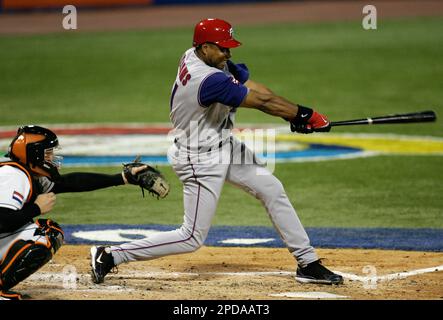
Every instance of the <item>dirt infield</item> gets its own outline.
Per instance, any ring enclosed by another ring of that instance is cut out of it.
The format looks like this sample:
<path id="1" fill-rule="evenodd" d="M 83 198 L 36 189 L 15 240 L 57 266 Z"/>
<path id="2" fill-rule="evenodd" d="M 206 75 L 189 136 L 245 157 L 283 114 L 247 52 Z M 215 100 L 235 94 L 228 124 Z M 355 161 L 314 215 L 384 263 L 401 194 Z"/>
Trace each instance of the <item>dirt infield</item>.
<path id="1" fill-rule="evenodd" d="M 293 259 L 286 249 L 252 248 L 232 248 L 204 247 L 194 253 L 161 258 L 149 261 L 120 265 L 118 274 L 110 274 L 103 285 L 95 285 L 90 281 L 89 270 L 89 246 L 77 246 L 67 245 L 62 248 L 52 261 L 35 274 L 17 286 L 15 290 L 28 294 L 34 299 L 45 299 L 82 300 L 86 299 L 151 300 L 271 300 L 298 299 L 284 296 L 272 296 L 272 294 L 293 293 L 324 292 L 341 296 L 336 298 L 351 299 L 443 299 L 443 253 L 379 250 L 317 249 L 319 256 L 325 258 L 324 263 L 334 271 L 342 273 L 345 278 L 345 284 L 341 286 L 309 285 L 297 283 L 294 279 L 295 264 Z"/>
<path id="2" fill-rule="evenodd" d="M 64 16 L 61 11 L 5 14 L 0 15 L 0 34 L 28 34 L 62 32 L 79 32 L 125 30 L 177 27 L 192 27 L 197 21 L 207 17 L 218 17 L 228 20 L 234 25 L 251 25 L 290 22 L 304 22 L 358 20 L 363 18 L 362 8 L 369 3 L 365 1 L 298 1 L 296 2 L 284 2 L 226 5 L 172 6 L 168 6 L 98 10 L 78 10 L 78 29 L 65 31 L 62 27 L 62 21 Z M 431 0 L 382 0 L 369 2 L 377 7 L 378 21 L 386 18 L 424 16 L 443 16 L 443 1 Z"/>

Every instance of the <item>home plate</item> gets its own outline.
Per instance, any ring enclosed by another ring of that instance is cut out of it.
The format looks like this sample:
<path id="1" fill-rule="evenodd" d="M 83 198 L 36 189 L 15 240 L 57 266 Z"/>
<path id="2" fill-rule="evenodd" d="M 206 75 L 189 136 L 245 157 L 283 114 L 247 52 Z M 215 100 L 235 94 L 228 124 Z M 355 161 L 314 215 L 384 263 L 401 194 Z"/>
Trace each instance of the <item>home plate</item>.
<path id="1" fill-rule="evenodd" d="M 251 245 L 265 243 L 270 242 L 276 240 L 273 238 L 262 238 L 252 239 L 248 239 L 244 238 L 246 239 L 228 239 L 220 241 L 219 242 L 224 244 L 228 244 L 247 245 Z"/>
<path id="2" fill-rule="evenodd" d="M 286 292 L 284 293 L 274 294 L 270 294 L 270 296 L 279 297 L 299 298 L 316 299 L 339 299 L 350 298 L 347 296 L 338 295 L 334 294 L 325 292 Z"/>

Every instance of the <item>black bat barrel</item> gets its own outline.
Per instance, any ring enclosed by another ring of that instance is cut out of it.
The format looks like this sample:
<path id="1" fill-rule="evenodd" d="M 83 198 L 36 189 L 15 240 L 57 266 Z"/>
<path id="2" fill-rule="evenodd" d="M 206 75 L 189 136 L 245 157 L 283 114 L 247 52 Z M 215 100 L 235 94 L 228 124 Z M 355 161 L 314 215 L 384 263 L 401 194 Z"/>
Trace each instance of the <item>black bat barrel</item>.
<path id="1" fill-rule="evenodd" d="M 392 115 L 382 116 L 371 118 L 350 120 L 331 122 L 331 126 L 357 125 L 378 124 L 393 124 L 397 123 L 399 124 L 403 123 L 426 122 L 431 122 L 436 120 L 436 115 L 434 111 L 422 111 L 424 112 L 419 112 L 404 114 L 398 114 Z"/>

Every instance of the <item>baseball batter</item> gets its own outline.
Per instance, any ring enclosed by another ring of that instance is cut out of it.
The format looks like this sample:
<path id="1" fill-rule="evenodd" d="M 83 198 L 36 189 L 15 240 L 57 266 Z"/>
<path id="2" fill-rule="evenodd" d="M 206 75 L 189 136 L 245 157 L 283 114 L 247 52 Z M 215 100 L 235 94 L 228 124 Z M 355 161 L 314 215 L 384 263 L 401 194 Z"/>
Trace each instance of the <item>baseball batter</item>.
<path id="1" fill-rule="evenodd" d="M 298 264 L 296 280 L 307 283 L 342 284 L 344 279 L 339 275 L 335 274 L 322 265 L 280 181 L 258 162 L 253 153 L 230 133 L 234 125 L 234 119 L 238 108 L 253 108 L 289 121 L 294 132 L 309 133 L 316 131 L 327 131 L 331 128 L 326 117 L 309 108 L 295 104 L 275 94 L 265 86 L 249 79 L 249 73 L 245 64 L 236 64 L 231 61 L 231 49 L 242 45 L 233 36 L 232 26 L 228 22 L 218 19 L 204 19 L 197 24 L 194 31 L 193 46 L 184 53 L 179 63 L 177 75 L 172 88 L 170 100 L 170 117 L 175 129 L 174 134 L 174 143 L 168 152 L 168 156 L 175 172 L 183 184 L 184 216 L 183 225 L 177 230 L 157 233 L 144 239 L 109 247 L 100 246 L 91 248 L 92 280 L 96 283 L 101 283 L 114 266 L 128 262 L 158 258 L 168 255 L 192 252 L 201 247 L 207 237 L 223 186 L 226 181 L 246 191 L 261 201 L 279 234 Z"/>

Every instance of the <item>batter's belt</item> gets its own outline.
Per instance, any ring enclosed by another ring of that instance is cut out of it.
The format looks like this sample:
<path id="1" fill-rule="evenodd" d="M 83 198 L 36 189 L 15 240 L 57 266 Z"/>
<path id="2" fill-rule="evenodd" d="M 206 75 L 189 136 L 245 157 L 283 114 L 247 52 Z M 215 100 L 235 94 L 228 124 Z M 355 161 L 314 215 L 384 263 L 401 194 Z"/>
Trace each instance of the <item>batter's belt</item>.
<path id="1" fill-rule="evenodd" d="M 233 137 L 231 135 L 229 138 L 219 142 L 218 144 L 211 146 L 206 146 L 196 147 L 188 145 L 184 145 L 179 143 L 177 138 L 174 139 L 174 143 L 178 149 L 186 147 L 186 148 L 189 152 L 208 153 L 214 150 L 220 149 L 221 148 L 226 144 L 229 142 L 232 142 Z"/>

